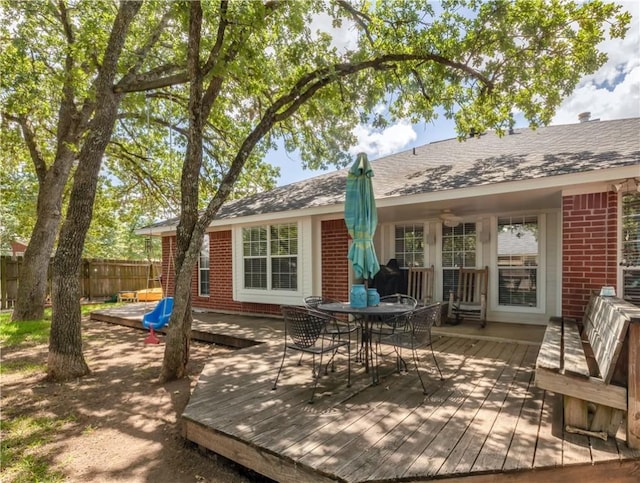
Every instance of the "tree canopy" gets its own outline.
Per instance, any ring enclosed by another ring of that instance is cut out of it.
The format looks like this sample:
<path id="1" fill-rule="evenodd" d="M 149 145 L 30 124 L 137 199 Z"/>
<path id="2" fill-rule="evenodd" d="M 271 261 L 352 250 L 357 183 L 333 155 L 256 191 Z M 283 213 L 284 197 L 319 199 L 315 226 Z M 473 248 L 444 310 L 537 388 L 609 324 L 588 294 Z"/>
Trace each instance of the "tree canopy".
<path id="1" fill-rule="evenodd" d="M 603 2 L 559 3 L 456 0 L 443 2 L 439 8 L 414 0 L 371 4 L 336 1 L 189 3 L 186 77 L 189 81 L 188 136 L 181 181 L 181 207 L 177 233 L 175 304 L 170 323 L 161 378 L 182 377 L 188 360 L 191 280 L 204 232 L 228 196 L 249 158 L 282 137 L 287 149 L 297 148 L 304 163 L 313 167 L 329 162 L 340 165 L 348 162 L 348 146 L 354 142 L 353 129 L 359 122 L 383 126 L 390 119 L 433 120 L 438 107 L 455 120 L 459 135 L 493 129 L 501 133 L 511 125 L 513 111 L 520 111 L 532 127 L 547 124 L 561 101 L 585 74 L 595 71 L 606 59 L 595 47 L 604 37 L 607 23 L 610 35 L 623 35 L 630 16 Z M 221 141 L 219 155 L 230 160 L 229 168 L 204 211 L 198 211 L 199 174 L 202 164 L 202 133 L 208 124 L 215 127 Z M 354 45 L 338 49 L 330 33 L 312 27 L 318 18 L 330 19 L 331 25 L 357 31 Z"/>
<path id="2" fill-rule="evenodd" d="M 507 130 L 516 111 L 532 126 L 548 124 L 556 108 L 584 74 L 594 72 L 606 59 L 596 46 L 606 36 L 623 36 L 631 17 L 618 6 L 601 1 L 569 2 L 447 0 L 437 5 L 418 0 L 378 2 L 340 0 L 160 2 L 59 1 L 3 3 L 3 47 L 0 58 L 2 73 L 2 122 L 11 124 L 20 159 L 10 161 L 26 167 L 28 153 L 39 187 L 34 235 L 56 231 L 64 214 L 54 265 L 54 310 L 49 365 L 64 360 L 77 371 L 55 370 L 60 377 L 82 373 L 78 318 L 75 314 L 75 273 L 95 209 L 97 191 L 179 212 L 176 257 L 176 298 L 163 369 L 165 378 L 180 377 L 187 361 L 190 320 L 190 284 L 204 232 L 225 200 L 271 186 L 275 171 L 264 163 L 264 154 L 282 140 L 287 151 L 297 150 L 304 165 L 314 168 L 349 163 L 348 148 L 355 143 L 353 128 L 362 122 L 380 127 L 397 119 L 433 121 L 440 111 L 455 121 L 459 136 L 488 129 Z M 46 180 L 59 176 L 52 198 L 43 197 Z M 63 341 L 62 333 L 74 333 L 73 340 Z"/>

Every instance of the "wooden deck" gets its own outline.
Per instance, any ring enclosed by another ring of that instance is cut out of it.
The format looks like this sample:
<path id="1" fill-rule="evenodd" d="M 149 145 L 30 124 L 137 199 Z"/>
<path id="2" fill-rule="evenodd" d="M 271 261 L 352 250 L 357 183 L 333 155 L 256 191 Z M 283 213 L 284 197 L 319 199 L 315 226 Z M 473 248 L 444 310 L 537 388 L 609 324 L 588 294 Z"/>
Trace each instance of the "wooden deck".
<path id="1" fill-rule="evenodd" d="M 276 392 L 271 389 L 282 354 L 282 320 L 195 313 L 194 334 L 207 333 L 209 339 L 243 339 L 264 342 L 245 347 L 206 366 L 182 418 L 185 438 L 273 479 L 282 482 L 339 481 L 347 482 L 424 481 L 443 479 L 450 481 L 563 481 L 639 481 L 640 452 L 627 449 L 623 434 L 607 441 L 563 432 L 558 397 L 533 386 L 533 370 L 542 329 L 491 323 L 485 328 L 438 328 L 434 348 L 446 380 L 439 381 L 431 364 L 424 365 L 429 394 L 424 396 L 414 369 L 406 374 L 395 373 L 394 357 L 388 356 L 382 364 L 382 383 L 374 386 L 361 365 L 352 366 L 353 384 L 347 389 L 345 358 L 338 360 L 337 371 L 321 378 L 314 405 L 307 404 L 311 388 L 310 359 L 298 367 L 295 353 L 288 358 Z M 107 315 L 102 311 L 91 318 L 130 325 L 140 316 Z"/>

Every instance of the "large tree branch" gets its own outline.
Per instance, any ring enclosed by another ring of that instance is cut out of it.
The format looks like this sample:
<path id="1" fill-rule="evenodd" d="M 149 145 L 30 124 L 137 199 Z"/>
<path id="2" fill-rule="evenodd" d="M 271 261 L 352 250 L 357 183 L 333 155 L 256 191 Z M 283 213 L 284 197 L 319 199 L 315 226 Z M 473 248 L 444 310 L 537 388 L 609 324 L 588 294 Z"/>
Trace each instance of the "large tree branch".
<path id="1" fill-rule="evenodd" d="M 163 15 L 156 26 L 150 30 L 153 32 L 147 40 L 135 53 L 137 60 L 123 77 L 120 82 L 125 83 L 125 84 L 137 74 L 142 66 L 148 54 L 158 41 L 165 29 L 171 17 L 171 5 L 167 10 Z"/>
<path id="2" fill-rule="evenodd" d="M 62 87 L 62 97 L 59 110 L 57 133 L 57 143 L 59 152 L 63 143 L 75 144 L 77 140 L 78 125 L 80 121 L 75 103 L 74 92 L 74 77 L 73 73 L 75 65 L 75 61 L 72 52 L 73 52 L 75 40 L 68 10 L 63 0 L 58 0 L 58 11 L 53 5 L 51 6 L 62 26 L 67 44 L 64 69 L 64 79 Z"/>
<path id="3" fill-rule="evenodd" d="M 186 83 L 190 80 L 187 71 L 184 70 L 177 73 L 163 77 L 158 77 L 148 73 L 140 75 L 126 83 L 119 83 L 114 89 L 115 94 L 116 93 L 143 92 Z"/>
<path id="4" fill-rule="evenodd" d="M 216 64 L 219 58 L 224 41 L 226 29 L 228 25 L 227 13 L 228 11 L 228 0 L 220 0 L 220 12 L 216 40 L 209 54 L 209 56 L 202 69 L 203 74 L 206 76 Z"/>
<path id="5" fill-rule="evenodd" d="M 320 89 L 342 77 L 346 77 L 367 69 L 380 70 L 386 70 L 392 67 L 395 63 L 415 61 L 433 61 L 460 71 L 481 82 L 490 89 L 494 86 L 489 79 L 479 72 L 464 64 L 449 60 L 441 56 L 430 54 L 388 54 L 363 62 L 354 64 L 350 63 L 339 64 L 316 70 L 305 76 L 296 83 L 289 93 L 279 98 L 267 109 L 259 123 L 247 137 L 240 148 L 218 190 L 209 203 L 205 211 L 198 221 L 198 226 L 205 227 L 209 225 L 222 205 L 228 197 L 250 154 L 259 141 L 268 133 L 275 123 L 285 120 L 291 116 Z"/>
<path id="6" fill-rule="evenodd" d="M 16 116 L 6 113 L 5 112 L 4 117 L 20 126 L 25 142 L 27 146 L 40 184 L 44 182 L 47 172 L 47 166 L 38 149 L 35 139 L 35 134 L 28 124 L 26 117 L 22 116 Z"/>
<path id="7" fill-rule="evenodd" d="M 221 50 L 228 21 L 226 18 L 228 4 L 227 0 L 221 0 L 221 12 L 218 33 L 215 44 L 212 49 L 208 60 L 203 69 L 203 76 L 206 76 L 219 60 Z M 220 75 L 212 78 L 203 95 L 202 107 L 205 118 L 208 116 L 222 88 L 224 78 Z M 249 29 L 243 29 L 237 37 L 231 44 L 224 55 L 221 61 L 221 65 L 228 65 L 235 60 L 243 44 L 247 41 L 251 33 Z M 279 2 L 268 2 L 264 4 L 266 18 L 270 15 L 282 4 Z"/>
<path id="8" fill-rule="evenodd" d="M 75 43 L 73 32 L 68 16 L 68 11 L 66 5 L 63 0 L 58 0 L 58 8 L 57 10 L 51 1 L 51 6 L 55 16 L 56 16 L 62 25 L 63 29 L 66 39 L 68 45 L 71 45 Z"/>
<path id="9" fill-rule="evenodd" d="M 286 119 L 321 88 L 329 84 L 338 78 L 349 76 L 361 71 L 369 69 L 381 71 L 390 69 L 395 64 L 400 62 L 421 61 L 432 61 L 449 67 L 457 71 L 461 71 L 470 77 L 482 83 L 489 92 L 493 89 L 493 82 L 481 73 L 465 64 L 453 61 L 441 56 L 432 54 L 387 54 L 367 61 L 356 63 L 348 63 L 338 64 L 313 71 L 299 80 L 289 93 L 278 99 L 265 114 L 265 117 L 273 116 L 276 122 Z"/>

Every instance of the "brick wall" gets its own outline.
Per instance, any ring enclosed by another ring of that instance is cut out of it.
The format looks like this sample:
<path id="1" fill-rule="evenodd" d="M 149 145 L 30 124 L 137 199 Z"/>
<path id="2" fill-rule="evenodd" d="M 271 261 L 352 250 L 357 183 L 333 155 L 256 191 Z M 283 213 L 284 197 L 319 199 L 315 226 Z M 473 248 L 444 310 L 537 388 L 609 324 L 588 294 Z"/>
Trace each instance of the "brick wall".
<path id="1" fill-rule="evenodd" d="M 562 315 L 581 319 L 590 295 L 593 291 L 599 291 L 602 286 L 615 286 L 617 269 L 616 265 L 617 211 L 618 195 L 613 192 L 602 192 L 563 197 L 563 224 L 562 247 L 563 258 L 562 267 Z"/>
<path id="2" fill-rule="evenodd" d="M 210 232 L 210 297 L 202 297 L 198 295 L 198 280 L 197 265 L 194 270 L 191 287 L 193 307 L 228 312 L 280 315 L 280 304 L 263 304 L 234 301 L 232 289 L 232 233 L 229 231 Z M 348 300 L 349 292 L 349 267 L 347 258 L 349 238 L 343 219 L 322 222 L 322 275 L 323 295 L 342 300 Z M 169 294 L 174 294 L 174 280 L 173 259 L 169 263 L 170 242 L 172 255 L 175 256 L 175 236 L 171 237 L 163 237 L 163 287 L 168 286 L 164 274 L 169 274 Z M 167 270 L 170 264 L 172 270 Z"/>
<path id="3" fill-rule="evenodd" d="M 323 221 L 321 224 L 322 262 L 322 294 L 323 296 L 345 301 L 349 299 L 349 262 L 347 258 L 349 242 L 349 237 L 346 226 L 343 219 Z"/>
<path id="4" fill-rule="evenodd" d="M 192 291 L 193 303 L 194 307 L 230 312 L 280 315 L 280 307 L 276 304 L 263 304 L 233 301 L 232 258 L 232 231 L 210 232 L 210 297 L 197 297 L 197 282 L 195 287 L 195 292 Z M 197 273 L 194 273 L 194 277 L 197 281 Z"/>
<path id="5" fill-rule="evenodd" d="M 170 237 L 162 237 L 162 260 L 161 283 L 163 291 L 163 296 L 173 296 L 175 289 L 175 272 L 174 263 L 176 240 L 175 235 Z"/>
<path id="6" fill-rule="evenodd" d="M 280 305 L 237 302 L 232 299 L 232 256 L 231 231 L 210 232 L 210 296 L 203 297 L 199 296 L 197 264 L 194 270 L 191 283 L 192 307 L 197 308 L 230 312 L 280 315 Z M 169 296 L 173 295 L 175 275 L 174 264 L 176 237 L 163 237 L 162 243 L 163 291 L 168 287 L 165 293 Z M 168 259 L 171 252 L 171 260 Z M 169 280 L 165 278 L 168 274 Z"/>

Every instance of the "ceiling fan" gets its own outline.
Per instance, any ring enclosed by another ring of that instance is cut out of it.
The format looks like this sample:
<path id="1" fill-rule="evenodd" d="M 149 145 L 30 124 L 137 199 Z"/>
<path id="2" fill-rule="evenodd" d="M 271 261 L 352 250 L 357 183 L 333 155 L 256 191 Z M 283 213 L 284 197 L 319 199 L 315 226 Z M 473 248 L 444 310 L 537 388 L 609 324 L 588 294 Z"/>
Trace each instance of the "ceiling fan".
<path id="1" fill-rule="evenodd" d="M 440 218 L 445 226 L 450 227 L 455 227 L 459 225 L 462 220 L 462 218 L 453 214 L 450 210 L 446 209 L 441 213 Z"/>

